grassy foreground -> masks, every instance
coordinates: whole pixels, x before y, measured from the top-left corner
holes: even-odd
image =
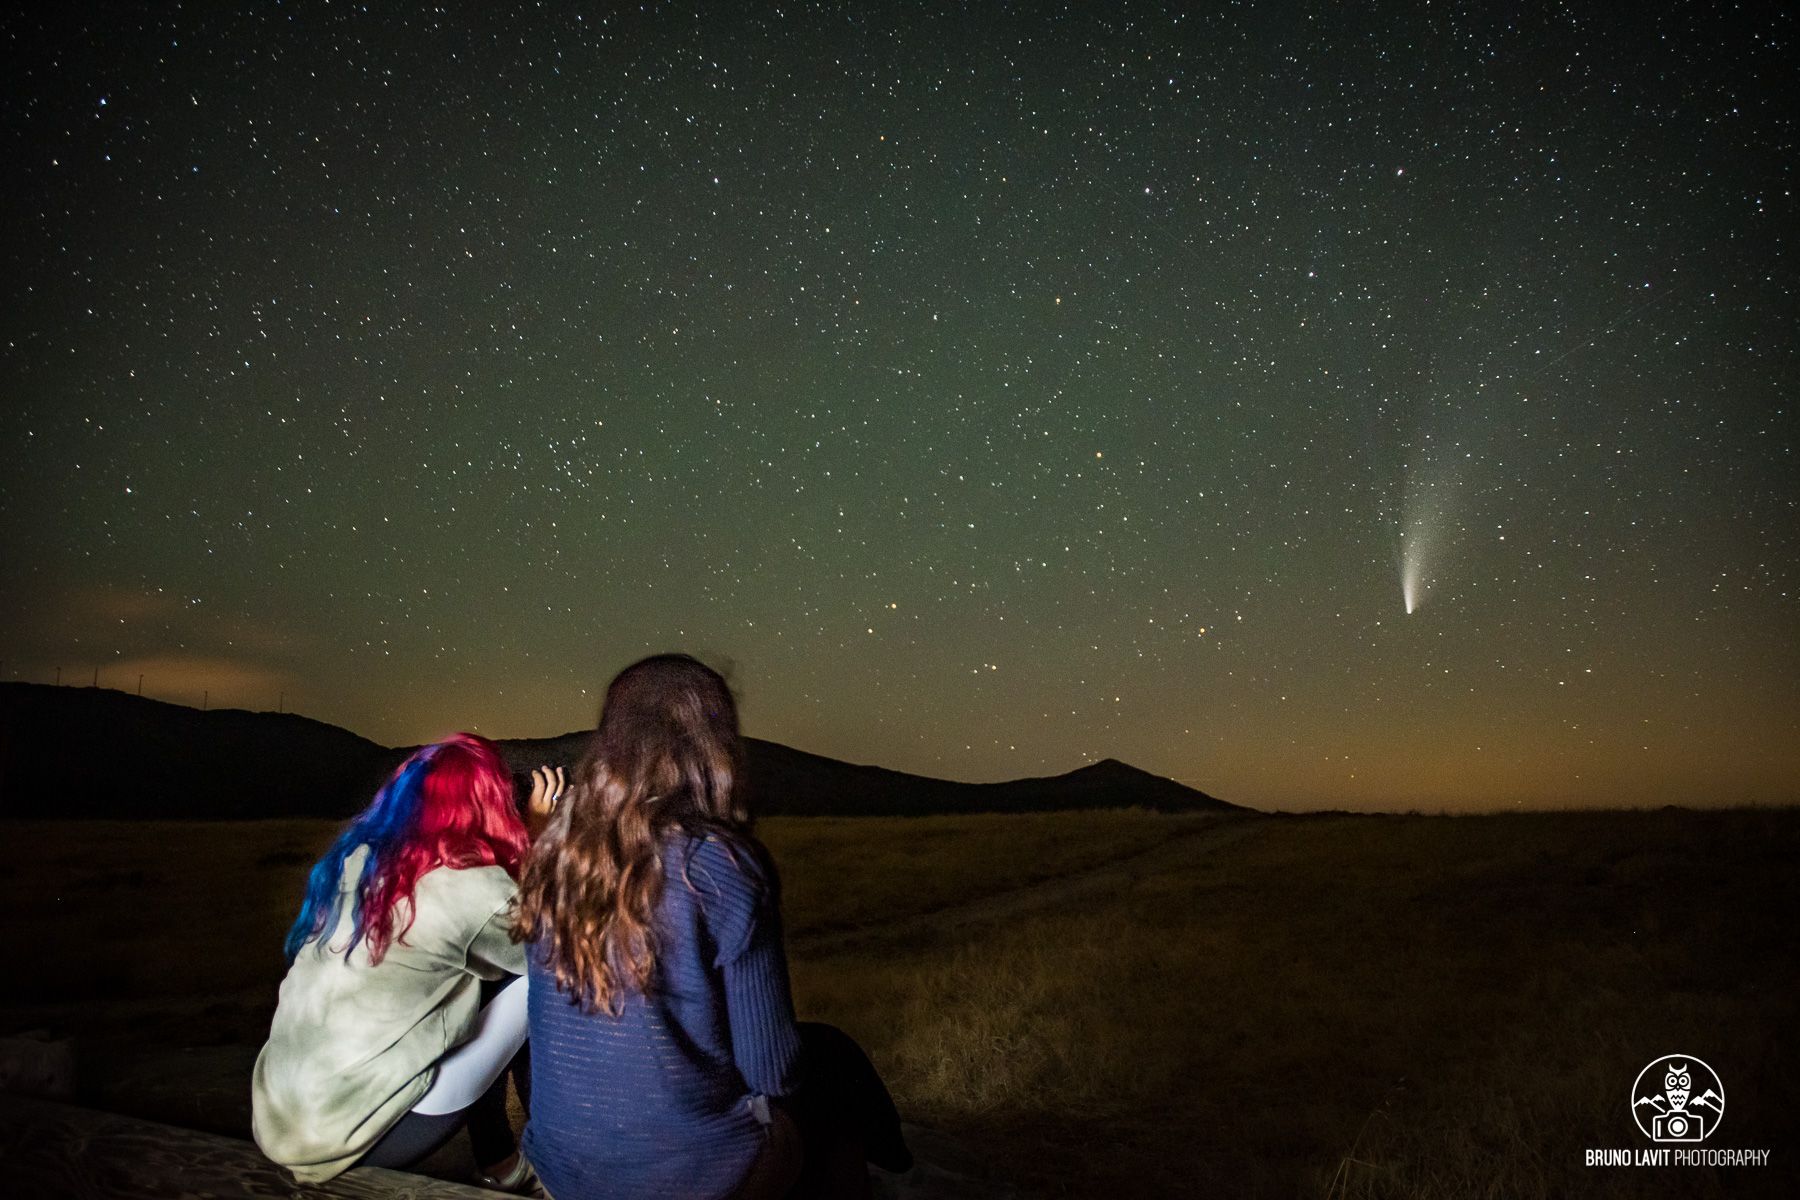
[[[1800,811],[1263,819],[1214,851],[1215,818],[1127,812],[948,818],[768,820],[762,829],[782,868],[801,1016],[837,1022],[869,1048],[909,1118],[953,1133],[1031,1195],[1499,1197],[1797,1194],[1793,1148],[1800,1075],[1791,1033],[1799,1013]],[[0,916],[9,946],[31,963],[0,1009],[1,1032],[47,1021],[88,1042],[115,1046],[132,1037],[199,1044],[260,1041],[281,969],[278,947],[308,864],[333,833],[322,821],[6,823],[19,848],[0,869]],[[1627,1093],[1645,1061],[1676,1051],[1706,1058],[1727,1087],[1727,1118],[1708,1146],[1773,1149],[1767,1168],[1585,1168],[1583,1149],[1640,1146]],[[981,896],[1020,901],[983,918]],[[1053,881],[1078,874],[1089,886],[1064,892]]]

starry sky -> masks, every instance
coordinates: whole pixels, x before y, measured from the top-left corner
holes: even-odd
[[[1436,809],[1793,801],[1800,775],[1795,279],[1794,17],[1763,5],[672,5],[82,4],[0,18],[5,53],[0,468],[0,677],[122,687],[185,703],[296,710],[396,744],[470,727],[495,736],[546,736],[589,725],[609,675],[647,651],[686,648],[729,670],[750,732],[822,754],[969,781],[1060,772],[1109,755],[1259,808]]]

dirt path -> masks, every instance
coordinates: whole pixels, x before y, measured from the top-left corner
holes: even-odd
[[[1115,891],[1145,877],[1213,853],[1269,827],[1270,819],[1258,816],[1230,816],[1174,835],[1163,843],[1076,871],[934,910],[863,925],[850,929],[791,935],[788,940],[791,956],[810,958],[827,957],[873,944],[912,940],[978,925],[1006,922],[1042,910],[1071,905],[1089,897]]]

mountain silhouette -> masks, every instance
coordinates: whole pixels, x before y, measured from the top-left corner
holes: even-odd
[[[0,817],[226,818],[347,816],[362,806],[412,747],[387,748],[333,725],[296,715],[226,709],[204,711],[101,688],[0,682]],[[745,738],[752,810],[763,815],[907,815],[1139,807],[1169,812],[1234,811],[1239,807],[1110,758],[1058,776],[985,784],[950,781],[836,760],[760,739]],[[499,740],[500,747],[514,773],[542,763],[573,768],[587,745],[589,730],[552,738]]]

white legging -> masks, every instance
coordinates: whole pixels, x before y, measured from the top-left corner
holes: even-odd
[[[435,1082],[410,1111],[426,1116],[458,1113],[470,1107],[497,1079],[527,1040],[527,976],[520,976],[507,985],[480,1011],[473,1035],[438,1062]]]

